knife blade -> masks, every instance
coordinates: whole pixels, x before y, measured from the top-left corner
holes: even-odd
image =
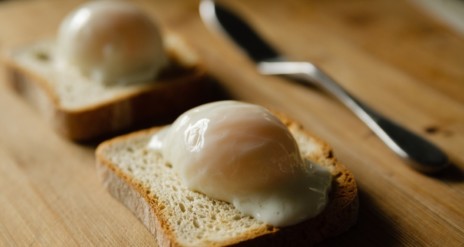
[[[319,86],[339,100],[357,116],[392,150],[398,155],[408,161],[407,163],[413,168],[421,172],[428,173],[438,172],[448,166],[448,158],[445,153],[432,143],[378,113],[345,90],[339,84],[323,71],[310,62],[290,61],[286,59],[268,43],[249,25],[241,18],[226,7],[211,0],[202,0],[199,7],[200,15],[206,25],[225,34],[255,62],[260,73],[268,75],[278,75],[304,82],[308,85],[315,85]]]
[[[220,5],[216,4],[212,1],[201,1],[200,10],[201,15],[207,24],[212,25],[212,27],[222,31],[250,56],[255,62],[261,62],[261,61],[278,59],[280,56],[278,52],[266,42],[246,23],[241,19],[237,18],[234,14],[224,7]]]

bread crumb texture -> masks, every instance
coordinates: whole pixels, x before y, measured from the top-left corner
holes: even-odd
[[[140,194],[146,194],[146,198],[156,210],[154,215],[163,225],[165,235],[171,235],[180,246],[221,246],[247,240],[251,236],[255,237],[276,231],[276,229],[241,213],[229,203],[209,198],[203,194],[192,191],[183,186],[179,177],[169,163],[165,162],[160,154],[146,148],[151,136],[151,131],[150,134],[129,135],[126,141],[113,141],[102,149],[100,155],[107,158],[109,163],[116,165],[117,173],[121,174],[139,189],[144,191]],[[318,141],[298,132],[302,131],[297,127],[289,128],[296,138],[304,157],[316,157],[323,153],[324,147]]]

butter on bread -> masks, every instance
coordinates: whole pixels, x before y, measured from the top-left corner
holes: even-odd
[[[212,91],[215,86],[206,73],[192,49],[177,35],[167,32],[164,36],[164,45],[169,58],[169,64],[158,77],[145,83],[108,86],[93,82],[76,71],[62,71],[53,69],[52,63],[56,56],[54,49],[56,45],[53,41],[43,41],[24,47],[13,52],[6,57],[5,62],[11,86],[44,115],[59,133],[72,140],[83,141],[113,134],[137,125],[143,125],[155,123],[166,123],[172,121],[177,115],[194,106],[207,102],[212,95]]]
[[[356,222],[358,209],[358,199],[356,182],[351,172],[334,157],[330,146],[307,132],[298,124],[284,117],[279,116],[296,139],[304,158],[308,159],[328,168],[333,176],[332,188],[329,197],[329,203],[321,214],[296,225],[280,228],[267,225],[249,216],[244,215],[228,203],[210,198],[200,193],[191,191],[184,187],[171,165],[165,162],[159,153],[148,150],[147,144],[154,133],[159,131],[164,127],[158,127],[140,131],[109,140],[99,145],[96,152],[97,162],[97,169],[104,185],[110,193],[114,197],[132,211],[155,237],[160,246],[227,246],[231,245],[250,246],[310,246],[346,231]]]

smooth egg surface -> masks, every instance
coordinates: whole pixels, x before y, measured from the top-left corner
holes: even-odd
[[[156,23],[138,8],[132,4],[124,1],[92,1],[81,6],[67,16],[61,24],[58,35],[58,51],[60,64],[74,66],[84,74],[94,80],[107,84],[122,83],[126,84],[146,81],[155,77],[167,62],[160,31]]]
[[[260,106],[234,101],[219,101],[194,108],[181,115],[171,126],[153,137],[148,147],[160,151],[167,162],[171,163],[189,189],[203,193],[210,197],[232,203],[239,210],[271,225],[280,226],[291,225],[320,213],[327,202],[327,196],[331,181],[331,173],[326,169],[303,159],[295,139],[284,124],[268,110]]]

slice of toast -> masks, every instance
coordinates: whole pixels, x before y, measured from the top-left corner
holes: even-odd
[[[328,168],[333,176],[333,182],[329,198],[329,203],[321,214],[304,222],[288,227],[279,228],[267,225],[249,216],[242,214],[229,203],[209,198],[203,194],[191,191],[184,187],[170,164],[166,163],[159,153],[147,149],[147,144],[154,133],[159,131],[164,127],[158,127],[137,132],[109,140],[99,145],[96,152],[97,162],[97,169],[104,185],[113,196],[133,212],[156,238],[159,246],[227,246],[231,245],[250,246],[310,246],[320,242],[327,238],[337,235],[345,231],[355,223],[357,218],[358,206],[357,186],[352,173],[334,157],[330,147],[319,139],[303,130],[301,126],[283,117],[283,122],[288,126],[290,131],[294,136],[304,157]]]
[[[165,34],[164,44],[170,60],[169,64],[156,79],[148,82],[130,85],[120,85],[106,86],[100,83],[93,82],[76,71],[70,70],[62,71],[53,66],[53,61],[56,57],[54,41],[43,41],[24,47],[13,52],[6,57],[5,62],[11,86],[21,95],[41,112],[58,131],[69,139],[79,141],[89,140],[113,134],[137,125],[168,123],[184,111],[195,106],[209,101],[214,95],[215,86],[202,67],[193,51],[177,36],[173,34]]]

